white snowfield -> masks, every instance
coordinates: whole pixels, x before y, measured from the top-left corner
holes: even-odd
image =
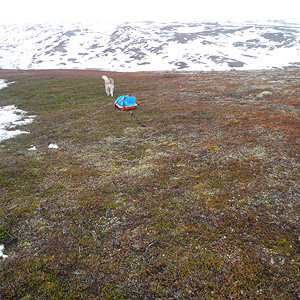
[[[118,71],[170,71],[174,70],[199,71],[241,69],[245,70],[293,67],[300,67],[300,25],[276,21],[263,23],[255,22],[233,23],[157,23],[153,22],[97,24],[79,23],[12,25],[0,25],[0,68],[9,69],[34,69],[73,68],[83,69],[88,68]]]

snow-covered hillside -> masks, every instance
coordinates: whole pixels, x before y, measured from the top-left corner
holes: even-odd
[[[295,67],[300,67],[300,25],[275,22],[264,24],[249,22],[241,24],[233,23],[164,23],[142,22],[141,23],[105,24],[42,24],[20,25],[0,25],[0,68],[7,69],[83,68],[92,68],[119,71],[147,71],[170,70],[183,70],[187,71],[202,70],[261,69]]]

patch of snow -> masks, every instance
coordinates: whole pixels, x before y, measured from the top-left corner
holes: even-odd
[[[2,89],[6,87],[10,84],[11,84],[15,82],[6,83],[8,82],[4,79],[0,79],[0,89]]]
[[[36,146],[31,145],[33,146],[27,150],[30,151],[36,151],[37,150]]]
[[[58,145],[52,143],[50,144],[49,144],[48,148],[51,149],[58,149],[59,148]]]
[[[6,255],[3,253],[4,249],[4,245],[2,243],[0,246],[0,258],[3,258],[4,259],[8,257],[8,255]]]
[[[16,126],[30,124],[33,120],[34,116],[27,116],[25,111],[20,110],[16,106],[12,105],[7,105],[9,106],[0,107],[0,141],[6,140],[11,138],[17,135],[25,133],[27,134],[30,132],[19,130],[20,129],[13,130]]]
[[[0,79],[0,89],[5,88],[7,85],[6,80],[2,79]]]
[[[268,91],[264,91],[262,92],[255,97],[259,98],[263,98],[265,96],[271,96],[272,94],[272,92]]]
[[[28,124],[32,122],[35,116],[27,116],[25,111],[20,110],[16,106],[12,105],[7,105],[9,106],[0,107],[0,142],[4,140],[9,139],[17,135],[24,133],[28,133],[29,132],[18,130],[12,130],[14,127]],[[0,79],[0,89],[7,87],[9,83],[10,84],[14,82],[8,83],[4,79]]]

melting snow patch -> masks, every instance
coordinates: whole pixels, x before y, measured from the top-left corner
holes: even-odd
[[[271,96],[272,94],[273,93],[268,91],[264,91],[262,92],[255,97],[259,98],[263,98],[265,96]]]
[[[31,148],[27,149],[30,151],[36,151],[37,150],[36,146],[33,146],[32,144]]]
[[[58,145],[51,143],[48,147],[48,148],[57,149],[59,148]]]
[[[0,79],[0,89],[5,88],[7,85],[6,80]]]
[[[23,133],[27,133],[29,132],[18,130],[12,130],[15,126],[28,124],[29,123],[33,121],[34,116],[26,116],[26,112],[21,110],[17,108],[13,105],[9,105],[9,106],[0,107],[0,141],[2,141]]]
[[[0,259],[2,257],[4,259],[8,257],[8,256],[3,253],[4,247],[4,246],[2,243],[0,246]]]
[[[6,80],[2,79],[0,79],[0,89],[2,89],[6,87],[10,84],[15,83],[13,82],[7,83]]]

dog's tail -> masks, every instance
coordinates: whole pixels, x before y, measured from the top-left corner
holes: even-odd
[[[103,75],[102,78],[105,82],[107,84],[114,84],[114,82],[112,78],[109,78],[105,75]]]
[[[103,75],[102,78],[105,82],[107,85],[109,82],[109,80],[107,76],[105,75]]]

